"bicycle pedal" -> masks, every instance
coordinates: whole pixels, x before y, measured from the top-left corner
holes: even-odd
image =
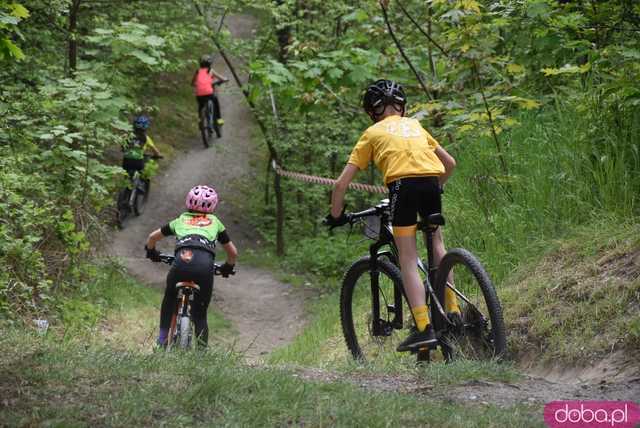
[[[394,313],[396,312],[395,307],[395,305],[387,305],[387,309],[390,313]]]

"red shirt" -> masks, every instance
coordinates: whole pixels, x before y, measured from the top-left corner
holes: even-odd
[[[195,96],[208,96],[213,94],[213,78],[211,77],[207,68],[200,68],[197,73],[194,84],[195,88]]]

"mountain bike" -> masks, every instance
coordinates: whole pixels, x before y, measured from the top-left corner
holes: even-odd
[[[417,268],[423,275],[426,298],[439,346],[445,361],[460,359],[485,360],[504,357],[506,349],[506,335],[500,302],[489,277],[482,265],[472,253],[462,248],[450,249],[440,262],[440,266],[435,266],[433,256],[433,233],[446,222],[440,213],[429,216],[418,224],[418,229],[423,232],[428,255],[427,261],[419,260]],[[365,235],[374,241],[370,246],[368,255],[353,263],[344,276],[340,300],[341,323],[347,347],[356,360],[369,362],[397,358],[396,347],[408,332],[400,331],[414,323],[404,291],[398,261],[398,252],[393,239],[388,199],[384,199],[377,205],[364,211],[347,214],[350,226],[364,221]],[[445,287],[450,288],[456,294],[461,312],[462,322],[455,322],[448,318],[444,310]],[[430,350],[424,347],[416,352],[418,361],[431,361]]]
[[[117,223],[118,227],[123,228],[126,220],[130,215],[139,216],[143,213],[145,205],[147,201],[150,189],[150,181],[142,177],[141,171],[135,171],[131,177],[128,185],[119,192],[117,204]],[[145,164],[150,159],[159,159],[162,157],[156,156],[144,155]]]
[[[193,348],[193,337],[195,329],[195,325],[191,316],[191,307],[193,303],[195,295],[199,293],[200,289],[199,285],[191,281],[185,281],[176,283],[177,295],[176,306],[171,321],[167,343],[167,349],[178,348],[185,350]],[[160,261],[170,265],[174,262],[175,256],[167,254],[160,254]],[[221,265],[215,263],[214,268],[214,275],[221,275],[220,269]],[[234,275],[235,271],[230,274]]]
[[[203,143],[207,149],[210,145],[214,131],[218,139],[222,137],[222,125],[219,121],[219,112],[214,107],[214,103],[213,99],[209,99],[204,107],[199,112],[199,127],[202,135]],[[228,80],[218,80],[213,83],[214,87],[222,84],[228,82]],[[217,95],[215,93],[211,95],[217,99]]]

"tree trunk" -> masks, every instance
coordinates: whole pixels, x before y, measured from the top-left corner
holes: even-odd
[[[78,15],[80,7],[81,0],[73,0],[69,11],[68,30],[69,33],[68,38],[68,70],[69,76],[74,77],[77,66],[77,36],[76,32],[77,28]]]
[[[288,48],[291,42],[291,28],[288,24],[283,27],[278,29],[276,32],[279,48],[279,61],[286,64],[288,52]],[[282,5],[286,2],[283,0],[276,0],[277,7]]]

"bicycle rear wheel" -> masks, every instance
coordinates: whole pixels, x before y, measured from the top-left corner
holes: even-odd
[[[370,363],[385,363],[393,359],[403,358],[396,351],[396,347],[402,339],[399,329],[412,323],[410,310],[403,302],[401,295],[396,294],[396,290],[402,290],[402,280],[398,268],[386,259],[378,258],[376,267],[379,274],[379,283],[377,290],[373,290],[370,268],[370,257],[367,256],[355,262],[346,273],[342,285],[340,305],[341,311],[341,321],[346,344],[355,360]],[[376,297],[379,301],[379,320],[373,320],[373,301]],[[395,316],[400,310],[402,314],[402,318]],[[398,303],[399,299],[399,308],[397,312]]]
[[[437,273],[436,282],[439,298],[443,297],[449,274],[453,273],[454,288],[462,294],[458,296],[458,303],[461,313],[463,325],[456,328],[448,325],[438,329],[441,334],[443,353],[448,360],[455,359],[486,360],[502,358],[506,351],[506,332],[500,303],[492,283],[487,273],[481,264],[472,253],[464,249],[456,248],[448,251],[441,261]]]

